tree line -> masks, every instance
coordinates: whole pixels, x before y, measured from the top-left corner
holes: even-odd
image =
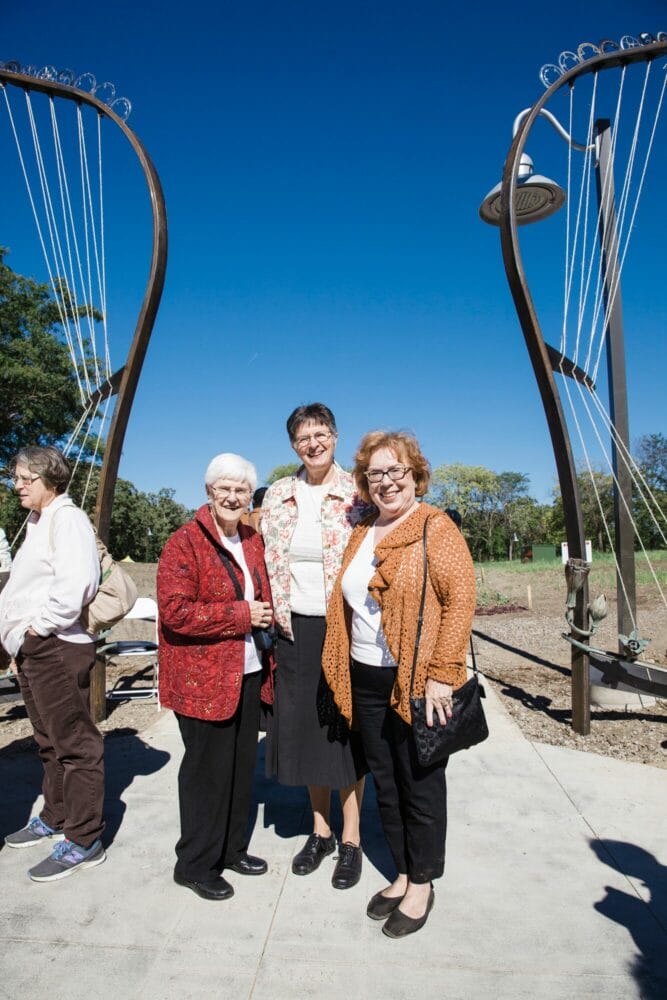
[[[5,261],[6,250],[0,247],[0,465],[6,468],[20,445],[61,443],[76,421],[78,396],[76,378],[61,331],[58,308],[47,286],[16,274]],[[462,517],[464,534],[476,561],[518,558],[524,547],[537,544],[559,544],[565,537],[562,500],[556,488],[552,503],[542,504],[529,495],[529,476],[520,472],[496,472],[485,467],[457,463],[435,467],[427,500],[442,509],[455,508]],[[117,480],[110,530],[110,548],[115,557],[155,562],[168,536],[193,515],[191,510],[176,501],[174,490],[166,488],[147,494],[125,479]],[[578,475],[586,535],[598,551],[608,551],[613,543],[613,478],[600,470]],[[667,440],[661,432],[642,436],[635,449],[635,457],[663,515],[662,533],[667,515]],[[84,453],[70,489],[74,499],[92,514],[100,465]],[[25,515],[9,485],[0,483],[0,525],[11,540],[19,530]],[[633,514],[646,548],[664,547],[660,530],[636,495],[633,499]],[[296,463],[276,466],[267,477],[268,484],[297,470]]]

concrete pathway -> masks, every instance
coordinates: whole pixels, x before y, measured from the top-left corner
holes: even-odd
[[[18,1000],[240,998],[275,1000],[310,997],[337,1000],[445,997],[449,1000],[599,998],[667,998],[667,771],[526,741],[491,691],[486,704],[492,736],[484,745],[452,759],[449,769],[449,819],[447,875],[436,886],[436,905],[424,930],[403,941],[390,941],[364,913],[368,898],[385,884],[391,865],[379,825],[369,780],[363,811],[364,869],[360,884],[347,892],[332,889],[333,857],[310,877],[293,877],[289,864],[309,830],[305,791],[281,788],[263,778],[263,752],[257,770],[255,827],[250,850],[269,859],[269,873],[259,879],[228,875],[237,892],[231,902],[204,901],[171,881],[177,825],[176,778],[182,745],[171,713],[163,713],[149,732],[107,740],[107,863],[60,882],[36,885],[24,874],[41,856],[40,848],[0,851],[2,954],[0,996]],[[0,835],[21,827],[39,806],[39,764],[31,754],[0,758]]]

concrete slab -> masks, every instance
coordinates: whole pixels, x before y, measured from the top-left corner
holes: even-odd
[[[175,885],[171,877],[178,826],[176,779],[182,747],[173,716],[164,712],[148,733],[107,740],[107,863],[57,883],[37,886],[24,874],[41,857],[40,848],[1,851],[0,932],[3,938],[1,997],[134,998],[164,1000],[207,997],[276,1000],[283,998],[408,998],[442,992],[451,1000],[488,998],[657,998],[667,997],[667,800],[665,771],[527,741],[490,690],[486,705],[492,736],[484,745],[451,760],[448,770],[449,818],[447,873],[436,886],[436,906],[423,931],[403,941],[390,941],[365,914],[366,902],[391,875],[391,861],[380,829],[371,781],[367,783],[362,819],[364,866],[361,884],[343,893],[330,887],[333,856],[308,878],[291,875],[291,860],[309,831],[309,806],[304,789],[284,789],[264,778],[261,742],[256,781],[251,850],[269,860],[269,873],[259,879],[228,875],[237,892],[233,900],[215,905]],[[0,757],[0,835],[20,827],[39,806],[40,768],[34,756],[24,754]]]

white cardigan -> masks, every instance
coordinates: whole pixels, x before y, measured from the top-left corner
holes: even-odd
[[[99,584],[100,566],[93,530],[87,515],[75,505],[65,493],[57,497],[39,514],[33,511],[28,520],[25,540],[14,559],[9,580],[0,594],[0,643],[13,658],[19,652],[29,626],[42,637],[52,634],[67,641],[84,642],[91,639],[79,623],[82,607],[93,599]]]

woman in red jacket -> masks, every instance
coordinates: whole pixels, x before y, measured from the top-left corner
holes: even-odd
[[[176,531],[165,544],[158,567],[160,694],[163,705],[175,711],[185,750],[178,778],[181,834],[176,847],[175,881],[207,899],[222,900],[233,896],[233,887],[220,875],[224,868],[245,875],[261,875],[267,871],[266,861],[247,855],[247,828],[259,725],[260,701],[273,702],[272,653],[264,648],[267,628],[272,624],[272,605],[260,534],[239,522],[257,482],[254,465],[237,455],[226,453],[214,457],[205,474],[208,503],[199,508],[193,520]]]

